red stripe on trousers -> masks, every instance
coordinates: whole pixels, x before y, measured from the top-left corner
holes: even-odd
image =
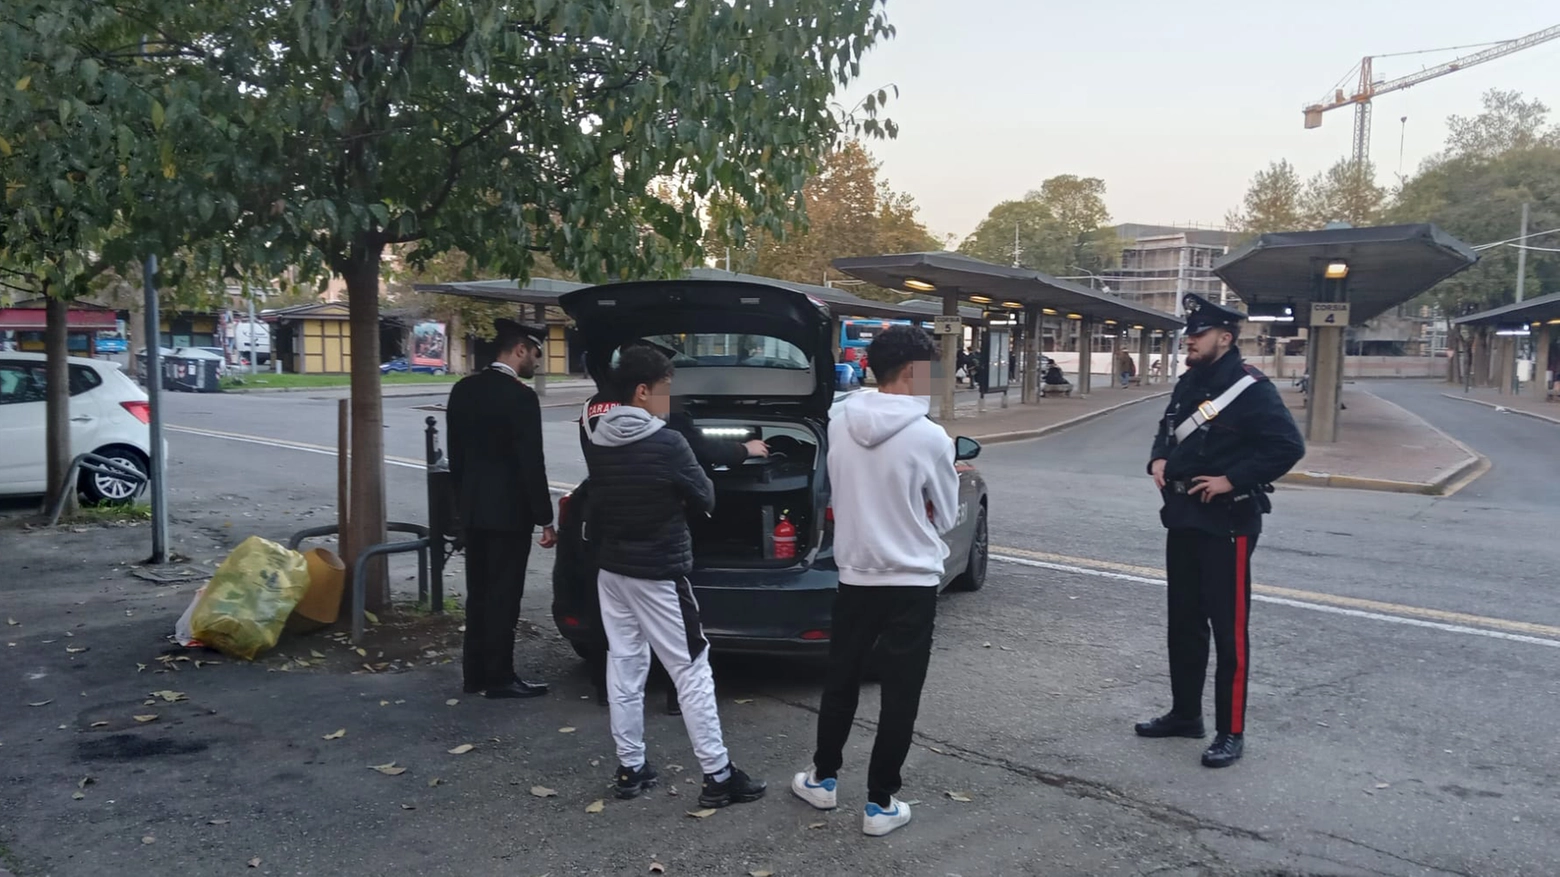
[[[1247,591],[1249,587],[1248,574],[1248,536],[1237,536],[1235,540],[1235,578],[1234,633],[1236,666],[1232,687],[1230,733],[1243,734],[1247,679],[1247,612]]]

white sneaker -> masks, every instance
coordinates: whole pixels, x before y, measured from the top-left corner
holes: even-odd
[[[866,804],[863,820],[863,833],[870,836],[881,837],[911,822],[910,805],[895,798],[891,798],[891,807],[886,809],[870,802]]]
[[[810,767],[807,771],[798,773],[793,778],[791,788],[794,794],[817,809],[830,810],[837,806],[836,792],[837,780],[832,778],[817,780],[815,776],[815,768]]]

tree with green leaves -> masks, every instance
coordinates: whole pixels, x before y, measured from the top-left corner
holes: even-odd
[[[1302,199],[1303,187],[1298,173],[1286,159],[1270,163],[1266,169],[1257,172],[1250,181],[1241,209],[1229,211],[1226,215],[1226,227],[1240,235],[1243,242],[1265,233],[1295,231],[1307,227],[1302,215]]]
[[[352,552],[384,538],[383,434],[377,322],[383,258],[389,247],[411,245],[405,259],[415,269],[449,249],[460,249],[487,273],[525,279],[539,252],[590,281],[671,274],[699,255],[702,232],[697,202],[728,193],[752,209],[731,232],[741,241],[750,224],[774,234],[799,211],[798,195],[821,153],[842,133],[830,98],[858,76],[862,54],[893,33],[877,0],[796,0],[782,4],[734,4],[712,0],[659,4],[579,0],[304,0],[281,6],[269,0],[241,0],[163,10],[165,0],[123,0],[124,15],[158,25],[147,37],[153,53],[178,72],[153,91],[163,119],[203,118],[205,135],[177,140],[167,159],[175,172],[201,173],[215,199],[241,204],[224,256],[233,266],[320,269],[345,279],[351,311],[352,500],[347,544]],[[657,180],[675,180],[690,196],[680,204],[659,200],[650,191]],[[369,588],[369,605],[384,606],[389,588],[380,576]]]
[[[995,264],[1018,265],[1055,275],[1069,275],[1081,270],[1093,272],[1112,266],[1119,260],[1119,243],[1113,230],[1107,227],[1111,217],[1104,203],[1105,184],[1101,179],[1062,175],[1045,180],[1040,189],[1029,192],[1021,200],[1005,201],[995,206],[959,248],[960,252]]]
[[[1347,158],[1337,160],[1327,171],[1314,175],[1308,182],[1299,202],[1304,228],[1319,229],[1332,222],[1345,222],[1354,227],[1364,227],[1378,224],[1386,203],[1387,191],[1374,182],[1374,166],[1370,163],[1359,164]]]

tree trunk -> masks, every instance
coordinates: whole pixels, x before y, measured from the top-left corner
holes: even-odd
[[[355,249],[343,275],[346,282],[350,312],[351,396],[351,456],[348,544],[353,557],[346,559],[350,570],[356,555],[366,548],[386,541],[386,504],[379,324],[379,276],[382,245]],[[382,612],[390,606],[390,588],[384,560],[375,560],[365,570],[366,607],[371,611]]]
[[[1475,329],[1472,342],[1473,386],[1486,387],[1490,385],[1490,362],[1489,347],[1484,329],[1480,327]]]
[[[72,450],[70,436],[70,404],[68,358],[68,323],[69,301],[48,295],[45,289],[46,303],[45,350],[46,354],[46,444],[48,488],[50,500],[63,483],[72,460]],[[76,508],[77,500],[76,491],[67,491],[65,513],[70,515]]]
[[[1462,383],[1462,367],[1463,345],[1460,328],[1452,327],[1447,335],[1448,345],[1448,357],[1446,378],[1448,383],[1457,384]]]

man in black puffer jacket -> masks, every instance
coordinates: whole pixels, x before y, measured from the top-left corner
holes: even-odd
[[[671,362],[657,350],[641,347],[624,350],[613,372],[614,395],[621,403],[602,414],[586,454],[591,477],[585,523],[596,546],[601,614],[609,645],[607,673],[611,727],[620,761],[615,780],[618,797],[633,798],[656,784],[659,776],[646,759],[644,741],[644,693],[653,649],[677,687],[686,727],[705,776],[699,804],[711,808],[758,800],[767,788],[732,765],[723,742],[708,651],[688,575],[693,569],[692,541],[686,515],[712,512],[715,490],[684,437],[664,426],[670,408]]]

